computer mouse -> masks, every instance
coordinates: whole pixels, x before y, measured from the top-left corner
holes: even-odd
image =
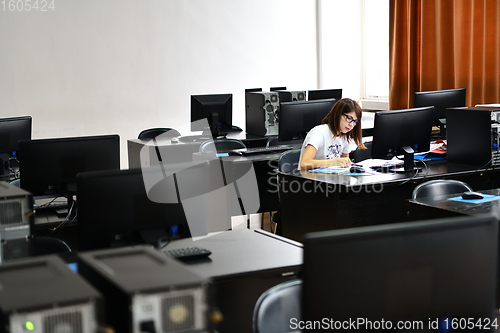
[[[172,144],[176,144],[179,143],[180,140],[179,137],[173,137],[172,139],[171,137],[171,142]]]
[[[351,166],[349,170],[350,173],[365,173],[365,169],[363,167],[354,165],[355,166]]]
[[[240,151],[229,151],[227,154],[230,156],[243,156],[242,152]]]
[[[481,194],[476,192],[468,191],[467,191],[462,193],[462,198],[466,200],[477,200],[482,199],[485,197]]]

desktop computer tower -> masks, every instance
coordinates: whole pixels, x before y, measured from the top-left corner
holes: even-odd
[[[0,265],[0,283],[2,287],[0,293],[0,331],[8,333],[24,333],[28,332],[49,333],[59,332],[74,333],[94,333],[99,332],[99,327],[102,322],[102,300],[99,292],[80,276],[70,269],[66,263],[57,255],[48,255],[39,257],[18,259]]]
[[[285,102],[290,102],[305,101],[306,99],[306,91],[278,91],[280,103]]]
[[[279,111],[279,94],[276,90],[272,92],[250,92],[246,94],[247,105],[246,106],[246,133],[263,136],[273,136],[278,135],[279,117],[278,113]]]
[[[495,166],[500,165],[500,108],[482,107],[462,107],[458,108],[449,108],[446,110],[447,142],[447,158],[448,162],[468,164],[483,166]]]
[[[34,220],[33,213],[33,198],[30,193],[18,187],[4,181],[0,181],[0,263],[13,259],[31,256],[33,252],[33,245],[31,239],[31,232]]]
[[[78,257],[78,272],[83,276],[103,294],[106,306],[107,324],[117,332],[127,333],[156,332],[209,332],[209,284],[207,280],[192,272],[184,265],[149,246],[136,246],[85,252],[79,252]]]

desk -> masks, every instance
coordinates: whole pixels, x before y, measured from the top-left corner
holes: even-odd
[[[371,176],[346,176],[327,174],[320,174],[303,171],[297,171],[287,174],[283,174],[283,182],[281,187],[282,227],[283,236],[299,241],[303,235],[309,232],[390,223],[408,221],[408,201],[415,186],[424,181],[440,178],[458,179],[464,181],[476,190],[482,190],[500,187],[498,174],[494,168],[479,168],[475,166],[451,163],[444,161],[427,162],[428,168],[427,174],[419,173],[413,177],[409,177],[404,174],[379,174]]]
[[[129,168],[141,168],[140,153],[143,147],[148,147],[148,152],[151,159],[150,163],[155,164],[157,160],[156,153],[157,153],[156,149],[158,148],[161,156],[167,156],[167,154],[175,154],[177,162],[192,162],[192,153],[197,153],[201,144],[204,140],[189,142],[172,143],[170,139],[158,139],[156,147],[151,140],[145,140],[133,139],[131,140],[127,140],[128,156]],[[262,147],[266,145],[268,137],[254,135],[243,132],[229,132],[226,138],[237,139],[243,141],[247,147]]]
[[[448,200],[448,199],[460,196],[460,194],[451,194],[436,199],[432,197],[428,197],[409,200],[410,206],[410,211],[412,215],[417,216],[422,219],[431,218],[444,216],[470,215],[471,216],[485,214],[492,214],[500,219],[500,200],[489,201],[474,203],[463,201]],[[500,188],[480,191],[480,193],[498,196],[500,195]]]
[[[255,304],[259,296],[266,290],[280,283],[296,278],[302,264],[303,256],[302,244],[283,238],[261,230],[255,230],[241,229],[222,233],[193,242],[191,239],[181,239],[168,244],[165,250],[194,246],[209,249],[212,253],[208,259],[185,264],[193,271],[201,276],[212,279],[216,289],[217,305],[225,317],[219,328],[219,332],[252,332],[252,317]]]

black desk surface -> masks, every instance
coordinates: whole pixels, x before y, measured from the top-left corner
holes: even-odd
[[[317,181],[330,184],[343,185],[348,187],[353,186],[376,184],[382,183],[386,184],[406,182],[406,181],[421,180],[446,177],[451,177],[475,173],[492,172],[500,168],[484,167],[453,163],[449,163],[445,160],[437,160],[435,161],[426,162],[427,167],[423,167],[418,173],[414,172],[408,174],[402,173],[377,173],[373,175],[350,176],[330,174],[314,173],[307,171],[296,171],[286,175],[288,176]],[[421,162],[417,166],[422,167]]]
[[[454,213],[465,215],[470,215],[493,214],[498,217],[500,217],[500,198],[495,200],[482,202],[473,202],[449,200],[451,198],[459,197],[461,193],[443,196],[438,198],[428,197],[408,200],[412,205],[423,206],[445,210]],[[491,189],[489,190],[477,191],[481,193],[499,196],[500,194],[500,189]]]
[[[239,229],[216,234],[199,240],[183,239],[175,241],[167,245],[163,250],[168,250],[194,246],[209,249],[212,253],[207,260],[201,260],[185,263],[200,274],[209,278],[231,278],[236,276],[252,274],[259,272],[287,269],[296,273],[302,264],[303,244],[260,230]]]
[[[258,299],[263,292],[276,285],[296,278],[303,261],[303,250],[301,244],[272,234],[262,230],[256,230],[240,229],[242,230],[227,231],[199,240],[183,239],[172,242],[166,246],[164,250],[195,246],[209,249],[212,253],[207,259],[195,261],[186,265],[196,273],[211,280],[215,290],[216,304],[224,316],[224,320],[220,323],[217,331],[223,333],[245,332],[252,333],[252,318],[255,305]]]

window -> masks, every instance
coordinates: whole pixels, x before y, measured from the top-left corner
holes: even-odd
[[[361,5],[362,25],[362,59],[361,98],[370,100],[375,99],[380,99],[387,100],[389,95],[389,0],[363,0]]]

